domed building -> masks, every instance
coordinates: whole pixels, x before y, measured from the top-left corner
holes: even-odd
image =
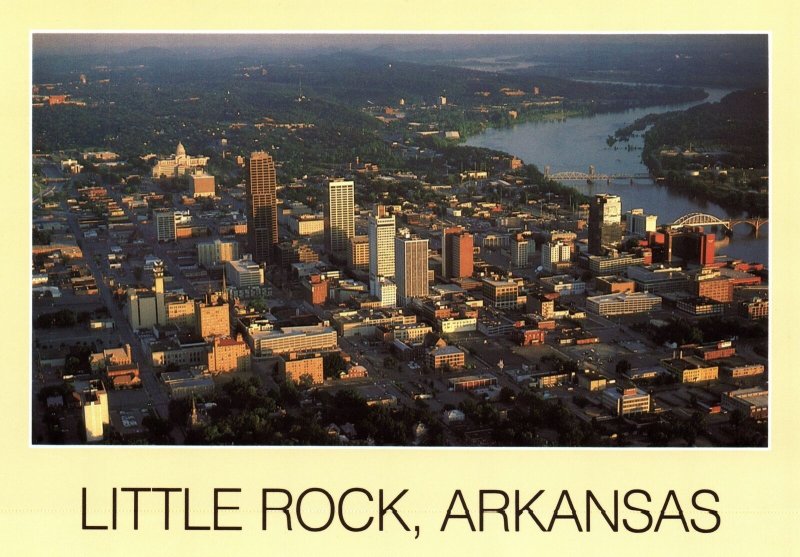
[[[153,168],[152,175],[153,178],[171,178],[189,173],[191,174],[203,169],[208,163],[209,157],[201,156],[193,157],[187,154],[182,142],[179,142],[173,157],[166,159],[159,159]]]

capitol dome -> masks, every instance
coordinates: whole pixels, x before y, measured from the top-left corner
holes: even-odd
[[[186,152],[184,147],[180,141],[177,146],[176,153],[176,157],[185,156]]]

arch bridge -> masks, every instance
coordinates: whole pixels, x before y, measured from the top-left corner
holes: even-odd
[[[668,226],[673,229],[689,226],[722,226],[732,233],[733,229],[740,224],[745,224],[751,227],[756,237],[758,237],[761,226],[768,223],[768,219],[760,217],[730,219],[724,220],[710,214],[694,212],[684,215]]]

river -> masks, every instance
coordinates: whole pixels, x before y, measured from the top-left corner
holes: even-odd
[[[489,129],[466,140],[467,145],[504,151],[536,165],[542,171],[549,165],[550,172],[577,171],[588,173],[590,164],[594,166],[597,174],[622,175],[647,174],[647,169],[641,161],[642,135],[637,133],[629,142],[619,142],[613,147],[607,147],[606,138],[617,130],[648,114],[687,109],[702,102],[717,102],[731,90],[705,88],[709,95],[707,99],[697,102],[651,107],[585,117],[577,117],[559,121],[532,121],[508,128]],[[584,181],[566,183],[584,194],[609,193],[621,196],[623,212],[641,207],[645,212],[658,215],[658,223],[669,223],[686,214],[694,212],[706,213],[722,218],[740,217],[715,204],[699,201],[673,191],[648,179],[637,179],[631,184],[629,180],[588,184]],[[718,246],[717,253],[751,261],[768,263],[769,240],[768,225],[762,226],[758,238],[754,237],[749,226],[738,225],[730,241]]]

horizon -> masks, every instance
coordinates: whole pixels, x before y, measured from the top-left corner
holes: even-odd
[[[715,42],[721,50],[732,49],[740,50],[769,49],[768,34],[764,33],[596,33],[422,32],[396,32],[392,33],[364,31],[350,32],[306,31],[251,32],[205,31],[155,33],[147,31],[78,32],[35,32],[31,34],[33,57],[89,55],[122,55],[144,49],[183,50],[197,54],[221,56],[267,52],[297,53],[322,48],[369,51],[392,50],[407,53],[435,50],[445,54],[468,54],[483,51],[517,56],[557,54],[560,49],[576,50],[600,48],[622,48],[646,45],[661,50],[677,50],[702,51]],[[524,51],[509,50],[519,48]]]

